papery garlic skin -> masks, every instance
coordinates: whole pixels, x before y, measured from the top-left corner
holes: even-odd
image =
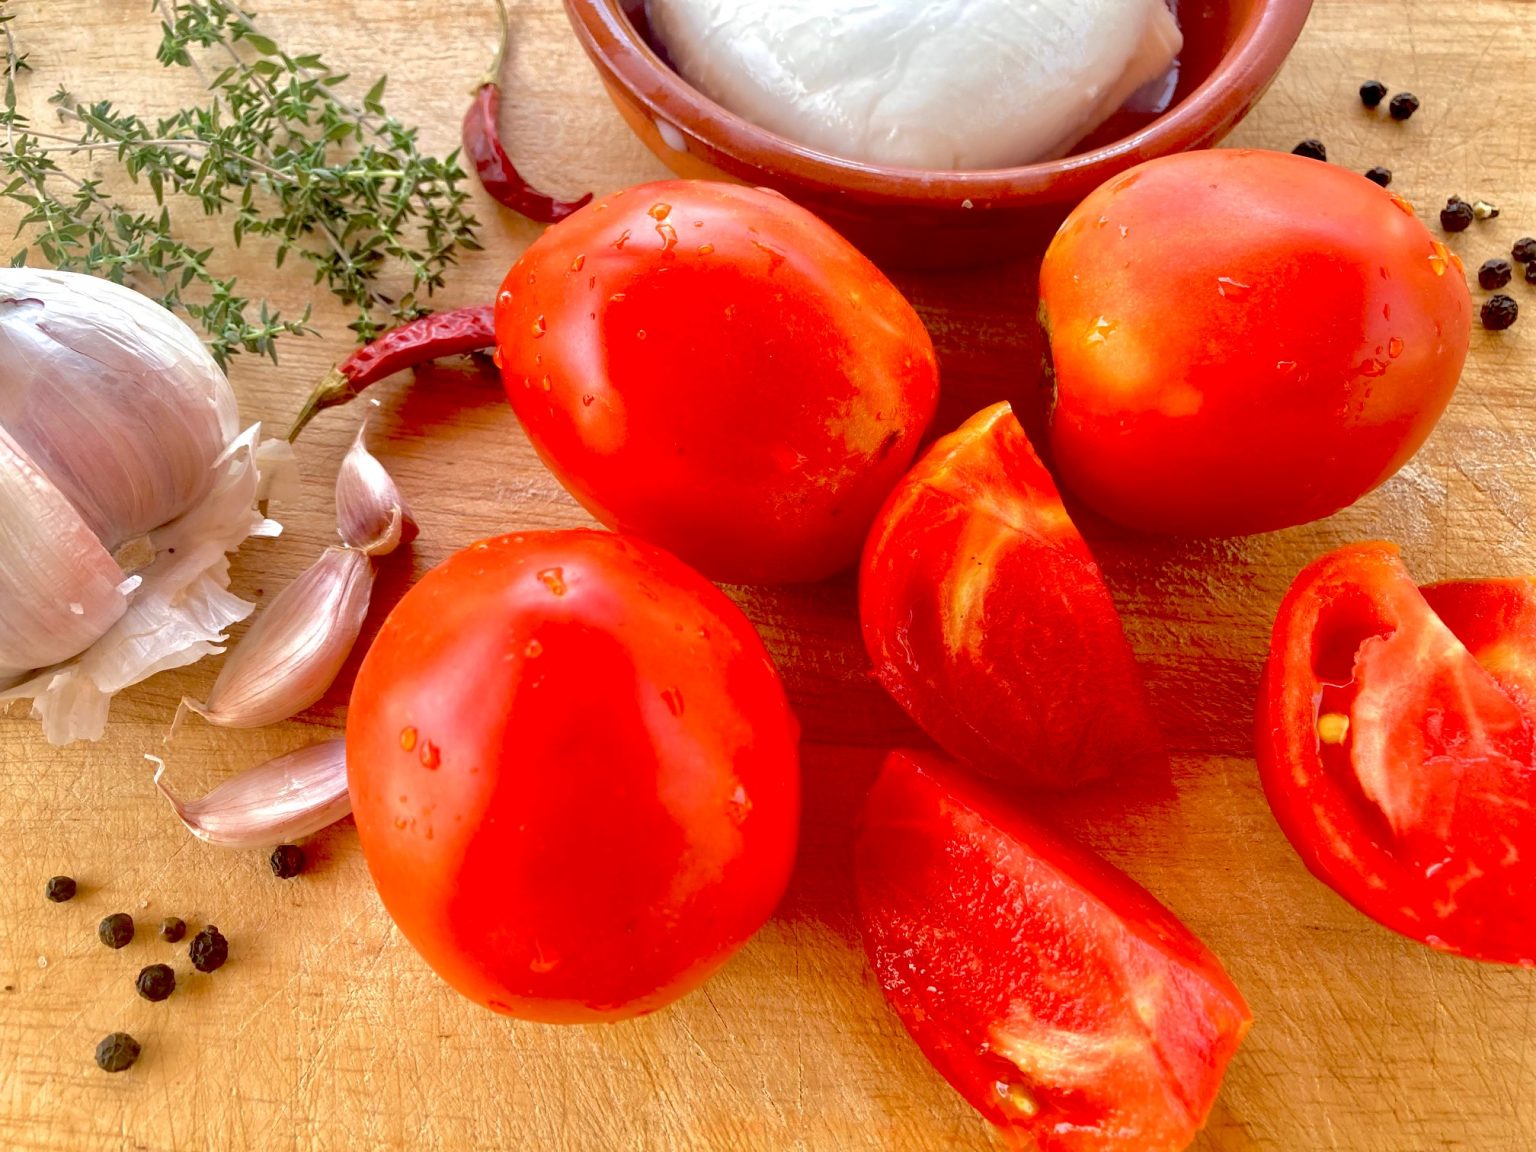
[[[50,743],[64,744],[81,739],[98,739],[103,735],[111,695],[160,671],[183,666],[222,650],[226,627],[248,616],[255,606],[229,592],[228,556],[249,536],[275,537],[281,526],[261,516],[254,507],[261,481],[256,461],[259,424],[240,434],[213,467],[214,486],[197,506],[176,521],[148,534],[156,560],[138,573],[125,610],[91,646],[70,662],[41,670],[16,686],[0,692],[0,700],[31,699]]]
[[[346,816],[351,811],[343,739],[333,739],[314,744],[248,769],[225,781],[196,801],[181,801],[163,781],[165,763],[155,756],[145,757],[157,765],[153,782],[192,834],[209,843],[238,849],[264,848],[312,834]]]
[[[331,547],[309,568],[271,600],[227,659],[205,703],[183,699],[182,706],[215,724],[232,727],[256,727],[280,722],[318,701],[333,682],[360,633],[369,605],[374,575],[370,557],[356,549]]]
[[[126,612],[127,604],[123,573],[71,503],[42,475],[26,452],[0,426],[0,689],[37,666],[65,660],[91,645]]]
[[[235,399],[226,377],[189,328],[160,305],[119,285],[73,273],[0,268],[0,561],[0,702],[30,698],[50,743],[101,737],[112,694],[161,670],[188,664],[220,649],[226,627],[248,615],[254,606],[230,593],[227,555],[251,535],[276,536],[281,527],[254,509],[267,494],[275,469],[263,478],[259,455],[279,464],[282,456],[259,444],[259,424],[239,435]]]
[[[372,556],[386,555],[416,537],[418,530],[407,501],[382,463],[366,449],[366,422],[360,428],[339,469],[335,489],[337,527],[343,542]]]
[[[77,510],[108,551],[187,512],[213,486],[213,464],[239,430],[236,401],[225,375],[193,332],[163,306],[123,286],[85,275],[25,268],[0,268],[0,423]]]

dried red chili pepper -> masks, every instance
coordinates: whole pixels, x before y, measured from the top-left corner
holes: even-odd
[[[495,342],[493,307],[488,305],[432,314],[389,330],[336,365],[312,392],[286,435],[292,442],[319,411],[351,401],[370,385],[393,374],[434,360],[492,348]]]
[[[499,76],[509,37],[508,17],[503,0],[497,0],[500,28],[500,41],[491,69],[474,91],[474,98],[462,124],[463,153],[469,158],[484,189],[501,204],[536,222],[553,224],[567,217],[593,199],[590,192],[575,201],[559,200],[533,188],[517,171],[499,138],[498,119],[501,94]]]

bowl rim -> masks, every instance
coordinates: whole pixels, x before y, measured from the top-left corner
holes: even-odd
[[[918,169],[864,163],[812,149],[754,123],[711,100],[660,59],[622,10],[622,0],[563,0],[567,15],[589,56],[603,73],[648,110],[654,123],[660,120],[741,169],[771,174],[777,183],[854,195],[860,200],[918,206],[949,197],[983,206],[1002,202],[1080,197],[1113,174],[1141,161],[1212,144],[1252,106],[1276,75],[1304,27],[1315,0],[1255,0],[1253,13],[1209,75],[1179,102],[1135,132],[1089,151],[1021,166],[979,170]],[[759,157],[743,155],[738,137],[751,137]],[[724,138],[708,136],[708,127],[718,125]]]

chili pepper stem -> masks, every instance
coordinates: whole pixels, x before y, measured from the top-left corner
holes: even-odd
[[[294,442],[305,427],[320,411],[350,401],[360,393],[357,385],[337,368],[333,367],[310,394],[287,432],[286,438],[290,443]]]
[[[497,48],[489,69],[475,84],[470,90],[470,94],[474,95],[487,85],[498,84],[510,37],[509,17],[504,0],[496,0],[499,26],[499,38]]]

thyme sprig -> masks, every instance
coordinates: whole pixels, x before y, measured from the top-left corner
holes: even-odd
[[[311,332],[308,309],[296,320],[238,294],[236,276],[225,274],[212,248],[200,249],[178,237],[174,212],[192,206],[204,216],[229,219],[234,245],[253,235],[269,241],[278,268],[292,254],[313,266],[314,278],[357,312],[349,327],[364,341],[383,328],[424,315],[423,301],[441,286],[460,249],[478,248],[457,152],[441,158],[421,154],[416,131],[389,115],[383,103],[386,78],[380,77],[358,102],[345,96],[347,75],[333,71],[316,53],[291,55],[258,28],[254,14],[224,0],[155,0],[162,33],[156,58],[166,67],[189,67],[204,78],[205,102],[150,122],[105,100],[83,102],[62,88],[50,98],[69,133],[40,130],[17,110],[17,78],[30,69],[12,34],[15,13],[0,12],[6,58],[0,148],[1,195],[25,208],[17,233],[29,232],[39,258],[54,267],[92,273],[143,289],[200,324],[219,363],[244,350],[273,357],[278,336]],[[158,210],[138,211],[113,196],[105,178],[62,166],[58,161],[90,155],[108,158],[131,182],[148,184]],[[28,262],[28,247],[11,257],[13,266]]]

